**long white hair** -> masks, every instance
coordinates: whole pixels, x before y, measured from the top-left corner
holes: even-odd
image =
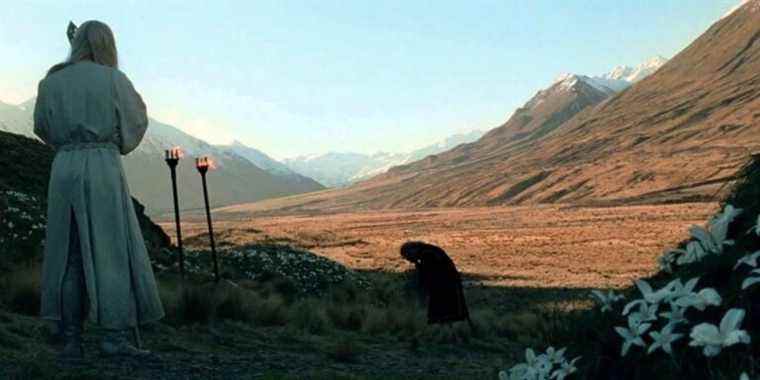
[[[118,55],[114,36],[109,26],[102,22],[93,20],[83,23],[77,30],[71,42],[71,50],[67,60],[52,67],[48,72],[49,75],[66,67],[81,61],[88,60],[101,65],[118,68]]]

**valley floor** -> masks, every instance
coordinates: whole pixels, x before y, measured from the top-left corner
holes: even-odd
[[[271,240],[302,247],[356,269],[391,271],[403,271],[411,267],[398,256],[401,244],[410,240],[420,240],[441,246],[449,254],[468,281],[497,286],[553,288],[616,288],[630,285],[633,279],[652,274],[656,268],[656,259],[664,249],[672,247],[684,238],[684,232],[693,224],[702,224],[718,208],[717,204],[692,203],[688,204],[615,207],[534,206],[527,207],[469,208],[274,216],[246,214],[247,206],[225,208],[214,212],[216,237],[220,245],[236,245]],[[183,235],[191,237],[187,244],[205,247],[206,220],[196,215],[183,223]],[[174,235],[173,224],[165,220],[161,225],[170,235]]]
[[[409,266],[398,257],[399,245],[408,240],[424,240],[444,247],[465,275],[467,301],[478,329],[473,331],[460,324],[452,328],[424,325],[424,309],[377,308],[372,298],[383,292],[363,296],[363,304],[342,303],[325,298],[273,309],[283,321],[278,325],[221,320],[212,324],[161,323],[144,332],[145,344],[156,353],[155,359],[138,361],[97,358],[83,366],[55,363],[56,346],[50,344],[46,326],[38,318],[0,311],[0,374],[9,374],[11,379],[138,379],[448,379],[496,378],[498,370],[508,368],[523,357],[524,348],[543,345],[555,310],[590,306],[589,291],[594,288],[618,288],[630,285],[631,280],[654,272],[660,251],[677,243],[691,224],[701,224],[718,208],[716,204],[690,204],[604,208],[557,206],[482,208],[272,216],[247,215],[226,210],[214,212],[217,241],[222,248],[257,242],[277,242],[301,247],[340,262],[372,278],[379,278],[391,288],[403,286],[403,273]],[[352,308],[369,310],[354,328],[326,327],[309,332],[311,319],[300,316],[302,311],[320,314],[323,308],[349,313]],[[188,248],[205,248],[205,220],[197,214],[184,219],[183,230]],[[94,353],[99,333],[94,328],[88,335],[87,352]],[[173,236],[172,224],[165,220],[163,226]],[[258,301],[254,314],[269,301]],[[160,277],[162,285],[172,278]]]

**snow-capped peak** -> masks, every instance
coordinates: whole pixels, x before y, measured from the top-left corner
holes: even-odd
[[[575,75],[568,75],[570,76],[565,76],[565,78],[559,82],[560,88],[563,90],[568,90],[578,83],[579,78]]]
[[[652,74],[667,62],[667,59],[661,56],[656,56],[635,67],[625,66],[617,66],[611,71],[595,78],[628,82],[630,84],[637,82]]]
[[[563,73],[556,78],[551,88],[564,92],[572,89],[580,82],[584,83],[606,94],[612,94],[622,91],[634,83],[639,81],[652,74],[667,62],[667,59],[661,56],[655,56],[635,67],[625,66],[617,66],[610,72],[597,76],[592,77],[570,73]],[[539,92],[538,102],[542,100],[541,96],[547,94],[546,89]]]
[[[552,86],[558,86],[559,91],[567,91],[571,89],[580,82],[584,83],[604,93],[613,93],[617,91],[609,86],[605,82],[583,75],[579,75],[570,73],[559,75]]]

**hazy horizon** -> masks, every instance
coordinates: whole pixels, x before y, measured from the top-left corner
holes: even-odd
[[[235,139],[280,159],[336,151],[372,154],[379,151],[398,153],[417,149],[455,134],[490,129],[504,122],[512,112],[563,72],[598,76],[620,65],[634,66],[654,56],[673,57],[735,4],[737,0],[672,1],[640,6],[634,2],[570,1],[559,4],[545,0],[524,4],[483,1],[476,4],[391,2],[379,4],[232,2],[210,6],[202,2],[156,2],[132,1],[118,5],[80,1],[65,5],[50,1],[31,1],[15,4],[0,16],[0,54],[5,58],[0,75],[0,101],[18,104],[34,95],[36,84],[48,67],[64,58],[69,47],[64,34],[69,18],[79,23],[91,18],[108,22],[116,33],[122,67],[145,97],[151,116],[214,144],[226,144]]]

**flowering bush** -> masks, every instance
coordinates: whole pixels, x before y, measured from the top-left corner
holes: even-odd
[[[304,294],[312,294],[319,293],[330,286],[346,281],[350,281],[363,286],[365,282],[353,271],[338,263],[310,252],[283,245],[252,245],[218,251],[220,271],[238,279],[257,280],[264,280],[270,278],[282,278],[287,280],[295,286],[297,292]],[[185,269],[187,273],[205,276],[212,275],[212,257],[210,251],[185,251]],[[176,252],[167,250],[163,256],[156,265],[159,270],[167,270],[176,266],[177,260]]]
[[[596,311],[569,312],[573,317],[553,325],[544,336],[551,339],[551,343],[567,345],[588,359],[572,364],[582,377],[595,378],[657,379],[674,378],[734,378],[749,379],[757,353],[757,322],[753,321],[760,310],[760,292],[755,289],[760,282],[760,234],[760,217],[746,215],[747,211],[728,205],[708,222],[708,228],[692,227],[689,231],[690,238],[680,249],[668,251],[659,261],[662,271],[651,279],[634,281],[635,287],[620,295],[612,291],[594,290],[590,295],[597,304]],[[500,379],[551,379],[545,356],[533,354],[531,350],[526,356],[526,362],[500,373]],[[645,370],[626,373],[626,369],[635,368]],[[750,210],[760,213],[760,204]],[[618,352],[611,357],[609,352]]]
[[[34,196],[14,191],[0,191],[0,266],[6,266],[10,263],[27,260],[31,260],[41,257],[44,242],[46,221],[44,205],[41,200]]]

